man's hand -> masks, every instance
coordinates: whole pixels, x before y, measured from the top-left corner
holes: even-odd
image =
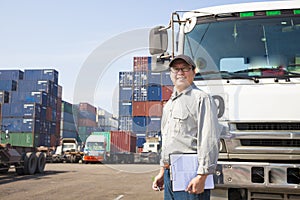
[[[160,191],[164,189],[164,168],[161,168],[161,169],[158,175],[154,177],[153,183],[152,185],[152,189],[156,191]]]
[[[199,194],[203,192],[204,192],[205,181],[208,175],[204,174],[206,175],[198,175],[190,181],[190,182],[186,190],[188,192],[194,194]]]

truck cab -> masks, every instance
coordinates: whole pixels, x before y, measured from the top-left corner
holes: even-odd
[[[215,176],[215,188],[212,193],[211,199],[225,200],[280,199],[300,199],[300,105],[300,1],[270,1],[266,2],[258,2],[235,4],[204,8],[184,13],[178,12],[173,13],[168,27],[158,26],[150,31],[150,53],[159,60],[163,62],[177,54],[186,54],[196,62],[197,72],[194,82],[198,87],[211,95],[214,99],[218,107],[218,118],[223,127],[220,143],[220,152],[217,170]],[[170,55],[167,51],[167,43],[169,35],[171,35],[172,42],[172,49]],[[166,31],[170,28],[173,30],[171,34]],[[174,31],[178,26],[178,33]]]

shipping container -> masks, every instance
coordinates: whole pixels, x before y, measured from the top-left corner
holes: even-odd
[[[162,77],[160,72],[156,72],[148,71],[148,80],[147,84],[153,85],[153,84],[157,85],[161,85],[162,83]]]
[[[133,85],[136,86],[144,86],[148,84],[148,72],[146,71],[136,71],[138,72],[134,72],[133,81]]]
[[[40,104],[34,103],[8,103],[2,105],[2,117],[7,118],[35,118],[40,119],[45,118],[45,110],[46,108],[41,106]]]
[[[10,132],[9,134],[9,138],[7,139],[6,140],[3,132],[0,132],[2,143],[8,143],[12,146],[25,147],[36,147],[41,146],[39,143],[39,136],[40,134],[33,132],[21,132],[23,133],[15,132]]]
[[[9,132],[29,132],[36,133],[36,134],[40,133],[41,127],[41,122],[39,119],[29,118],[3,118],[2,116],[2,125],[6,127]]]
[[[76,131],[63,130],[62,129],[60,134],[62,138],[78,138],[78,135]]]
[[[38,103],[42,105],[43,106],[47,106],[48,104],[48,94],[45,92],[26,92],[12,91],[14,92],[10,92],[10,102],[13,103],[18,103],[22,102],[27,103]]]
[[[131,116],[120,116],[119,119],[119,129],[125,131],[132,131],[132,127],[133,121]]]
[[[67,122],[74,123],[75,125],[75,122],[73,114],[66,112],[61,112],[61,120]]]
[[[146,109],[147,107],[146,111],[145,116],[152,116],[161,117],[162,115],[162,109],[163,111],[162,102],[160,101],[147,101],[146,104]]]
[[[132,104],[132,116],[148,116],[146,115],[147,113],[147,102],[145,101],[133,101]]]
[[[161,81],[162,85],[167,86],[172,86],[173,84],[172,80],[171,79],[170,74],[171,72],[169,71],[165,71],[167,72],[161,72]]]
[[[119,90],[119,100],[122,101],[132,101],[133,90],[132,87],[120,87]]]
[[[0,91],[0,103],[9,103],[9,92],[7,91]]]
[[[150,101],[160,101],[162,100],[162,96],[161,85],[149,85],[147,88],[147,100]]]
[[[132,116],[132,103],[131,101],[129,102],[119,102],[119,116]]]
[[[137,86],[133,88],[133,101],[147,101],[147,87],[145,86]]]
[[[60,126],[62,131],[63,130],[72,131],[76,132],[77,130],[75,123],[73,123],[65,121],[62,120]]]
[[[28,69],[24,70],[24,80],[49,80],[55,83],[56,84],[58,84],[58,78],[59,74],[58,71],[57,71],[53,69]]]
[[[21,92],[29,92],[38,91],[45,92],[50,95],[53,96],[57,97],[58,93],[58,91],[57,84],[49,80],[19,80],[18,83],[18,91]]]
[[[9,91],[16,91],[17,89],[17,81],[13,80],[0,80],[0,90]]]
[[[20,70],[0,70],[0,80],[22,80],[24,75],[24,72]]]
[[[135,152],[136,150],[136,138],[133,134],[132,132],[126,131],[111,131],[111,145],[110,143],[111,152]]]
[[[172,95],[174,86],[173,88],[173,86],[172,86],[162,86],[162,100],[165,101],[169,100]]]
[[[133,58],[133,71],[148,71],[151,66],[151,57],[145,56],[137,56]]]
[[[84,110],[79,110],[78,115],[78,120],[83,119],[88,119],[94,121],[96,121],[96,113],[92,113],[88,111]]]
[[[92,127],[96,127],[97,125],[96,121],[89,119],[80,118],[82,119],[78,119],[78,126]]]
[[[150,118],[145,116],[135,116],[137,117],[133,117],[132,130],[134,132],[146,132],[147,130],[147,126],[150,122]]]
[[[122,87],[131,87],[133,84],[133,72],[119,72],[119,86]]]
[[[79,106],[79,110],[82,111],[87,111],[91,113],[96,114],[97,112],[97,111],[96,107],[93,106],[87,103],[80,103]]]
[[[73,111],[73,104],[70,103],[65,101],[62,101],[61,109],[62,107],[62,112],[71,113],[72,115]]]
[[[157,117],[151,117],[150,120],[150,122],[147,127],[147,132],[157,132],[161,130],[161,118]]]

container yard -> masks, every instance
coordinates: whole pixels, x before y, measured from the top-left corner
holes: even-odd
[[[63,87],[58,85],[59,73],[54,69],[40,69],[10,70],[0,70],[0,91],[1,147],[1,154],[6,156],[7,160],[0,163],[2,171],[6,171],[11,167],[15,167],[18,174],[34,174],[38,168],[45,166],[44,160],[51,162],[71,162],[84,160],[87,138],[92,135],[105,135],[105,147],[102,162],[111,163],[158,163],[160,146],[159,134],[163,102],[168,99],[172,92],[172,87],[168,78],[168,72],[156,72],[151,70],[152,62],[152,57],[133,57],[133,72],[119,72],[119,87],[120,91],[119,108],[119,116],[117,117],[100,108],[85,102],[75,104],[62,100]],[[69,149],[64,146],[66,141],[73,140],[76,147]],[[6,152],[16,153],[17,157],[7,156]],[[41,167],[36,163],[42,160]],[[34,163],[30,167],[28,163]],[[162,90],[167,91],[164,95]]]

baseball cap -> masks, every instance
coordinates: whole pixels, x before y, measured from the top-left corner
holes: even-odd
[[[193,69],[197,68],[196,67],[196,65],[192,59],[188,56],[182,54],[177,56],[169,63],[169,67],[173,67],[172,66],[175,61],[180,59],[185,61],[187,63],[192,66]]]

